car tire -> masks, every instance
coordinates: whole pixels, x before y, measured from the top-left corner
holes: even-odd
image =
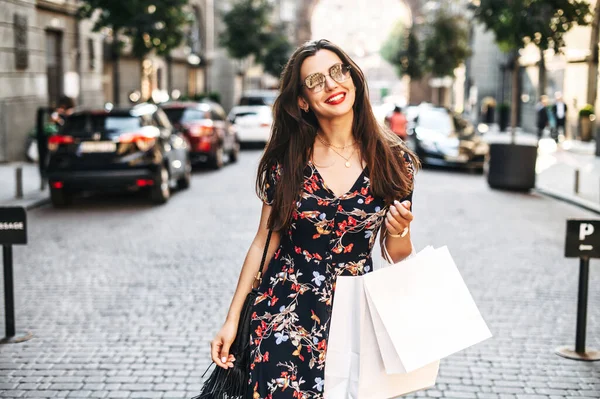
[[[221,169],[224,165],[224,157],[225,155],[224,150],[222,146],[219,146],[215,152],[215,153],[210,162],[210,166],[214,169]]]
[[[189,188],[191,183],[192,165],[190,160],[189,157],[186,161],[184,174],[183,175],[177,182],[177,188],[180,190],[188,189]]]
[[[52,205],[57,208],[62,208],[72,203],[72,194],[68,193],[61,189],[50,188],[50,197]]]
[[[240,142],[237,140],[235,140],[232,151],[231,152],[229,156],[229,162],[231,163],[235,163],[237,162],[239,158],[240,148]]]
[[[152,201],[156,204],[164,204],[169,200],[171,192],[170,191],[170,178],[168,170],[166,166],[162,165],[151,189],[151,197]]]

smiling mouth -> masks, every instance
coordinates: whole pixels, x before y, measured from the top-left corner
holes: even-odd
[[[325,102],[329,104],[337,104],[341,102],[345,99],[346,94],[344,93],[339,93],[329,98],[325,101]]]

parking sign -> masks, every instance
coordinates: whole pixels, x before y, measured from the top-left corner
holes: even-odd
[[[567,220],[567,229],[565,251],[565,257],[578,258],[600,258],[600,220]]]

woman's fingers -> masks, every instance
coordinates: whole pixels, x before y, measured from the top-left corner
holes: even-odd
[[[390,206],[390,214],[391,212],[393,216],[397,218],[399,217],[405,219],[410,223],[413,219],[414,218],[411,211],[408,209],[406,209],[410,207],[410,202],[406,201],[403,203],[401,203],[397,201],[396,200],[392,206]],[[403,205],[404,203],[408,203],[407,205]]]
[[[223,342],[219,339],[215,339],[215,340],[211,342],[211,356],[212,360],[216,365],[225,369],[227,369],[228,368],[226,363],[227,361],[227,357],[225,357],[225,361],[224,362],[221,355],[223,344]]]
[[[387,218],[386,216],[386,227],[388,231],[392,234],[401,234],[402,231],[408,226],[402,224],[392,216],[388,216]]]

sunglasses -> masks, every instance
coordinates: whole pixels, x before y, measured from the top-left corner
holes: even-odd
[[[347,80],[350,76],[350,72],[351,66],[340,63],[334,65],[329,68],[328,75],[318,72],[307,76],[304,80],[304,83],[300,86],[306,86],[311,92],[316,93],[320,92],[324,89],[326,82],[326,77],[328,76],[338,83],[341,83]]]

